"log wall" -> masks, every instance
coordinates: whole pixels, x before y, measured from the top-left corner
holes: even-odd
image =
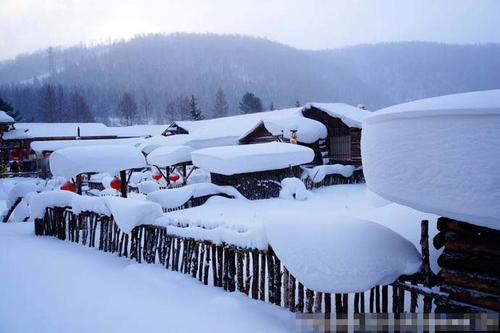
[[[438,261],[441,268],[439,276],[442,280],[441,291],[449,294],[449,298],[454,301],[451,305],[447,304],[438,304],[438,310],[444,312],[463,312],[463,306],[475,307],[480,311],[493,311],[500,312],[500,231],[446,218],[440,217],[437,224],[439,232],[433,239],[434,245],[437,249],[444,248],[443,252]]]
[[[111,217],[85,212],[75,215],[66,207],[46,208],[46,213],[43,219],[35,219],[35,235],[52,236],[132,259],[140,263],[159,264],[170,270],[181,272],[199,280],[201,284],[216,286],[230,292],[238,291],[253,299],[268,302],[288,309],[293,312],[320,313],[374,313],[431,312],[433,297],[442,297],[427,291],[418,284],[411,284],[403,278],[389,286],[377,286],[366,292],[345,294],[332,294],[313,291],[296,279],[286,268],[271,248],[264,250],[240,247],[230,244],[215,244],[210,242],[168,234],[167,228],[158,226],[144,225],[134,228],[130,234],[123,233]]]

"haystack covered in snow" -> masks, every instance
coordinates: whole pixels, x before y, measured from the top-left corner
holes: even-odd
[[[299,176],[300,170],[299,165],[310,163],[314,158],[314,152],[309,148],[303,146],[285,143],[272,142],[268,143],[210,148],[195,151],[191,154],[194,165],[211,173],[212,182],[219,185],[232,185],[246,197],[252,199],[275,197],[279,195],[280,181],[287,177]]]

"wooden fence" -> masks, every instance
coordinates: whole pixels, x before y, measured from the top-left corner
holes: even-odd
[[[306,187],[309,190],[316,188],[319,188],[324,186],[328,186],[342,184],[354,184],[365,183],[364,176],[362,170],[356,170],[351,177],[345,177],[339,174],[332,174],[326,175],[324,179],[320,182],[313,182],[309,177],[303,180]]]
[[[168,269],[184,273],[198,279],[203,284],[216,286],[228,291],[239,291],[254,299],[272,303],[289,309],[294,312],[350,313],[375,313],[432,312],[435,308],[432,302],[438,299],[445,303],[446,295],[431,291],[432,278],[428,264],[428,250],[424,250],[424,271],[411,277],[402,277],[389,286],[377,286],[365,292],[346,294],[332,294],[313,291],[296,279],[283,265],[272,249],[263,250],[244,248],[229,244],[218,244],[168,234],[168,227],[142,225],[133,229],[130,235],[122,232],[112,217],[99,215],[92,212],[83,212],[77,215],[72,213],[68,207],[46,208],[46,213],[43,219],[35,219],[35,235],[57,236],[60,240],[67,240],[132,259],[139,263],[160,264]]]

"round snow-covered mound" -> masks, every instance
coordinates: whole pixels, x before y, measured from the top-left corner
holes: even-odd
[[[368,187],[374,192],[389,200],[431,213],[496,228],[500,220],[500,90],[491,90],[431,98],[398,105],[376,112],[363,119],[363,132],[361,145],[364,171]]]
[[[265,225],[268,241],[284,265],[298,281],[308,288],[319,292],[338,293],[362,292],[374,286],[388,284],[394,281],[402,274],[413,274],[419,270],[421,262],[419,253],[412,243],[393,231],[376,223],[340,215],[323,217],[297,218],[296,213],[283,216],[272,216]]]

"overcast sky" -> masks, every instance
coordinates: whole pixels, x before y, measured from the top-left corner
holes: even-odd
[[[436,41],[452,43],[473,43],[500,42],[500,0],[142,0],[0,0],[0,60],[11,58],[18,54],[52,46],[68,46],[81,42],[101,41],[109,39],[128,38],[136,34],[152,32],[196,32],[237,33],[263,37],[299,48],[313,49],[336,48],[354,44],[414,40]]]

